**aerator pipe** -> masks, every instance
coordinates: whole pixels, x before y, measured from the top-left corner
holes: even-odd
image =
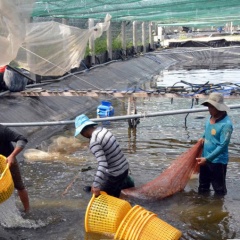
[[[96,118],[90,119],[95,122],[112,121],[122,120],[133,119],[151,117],[163,116],[190,113],[203,112],[208,111],[208,108],[204,107],[205,108],[189,109],[175,110],[169,111],[150,113],[144,113],[136,114],[121,116],[117,116],[101,118]],[[34,126],[45,126],[60,125],[64,125],[73,124],[75,120],[69,120],[65,121],[45,122],[39,122],[19,123],[1,123],[2,125],[12,127],[24,127],[29,126],[27,127]],[[228,105],[229,108],[232,109],[240,108],[240,105]]]

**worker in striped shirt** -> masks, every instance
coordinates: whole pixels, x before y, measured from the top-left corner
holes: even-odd
[[[75,137],[79,134],[85,137],[90,139],[89,148],[96,158],[98,162],[98,166],[94,181],[91,188],[92,193],[96,196],[100,195],[100,191],[103,191],[112,196],[119,197],[122,189],[134,186],[133,182],[129,181],[128,176],[129,166],[128,162],[120,148],[119,144],[116,139],[110,131],[103,127],[96,127],[97,123],[92,122],[86,115],[83,114],[75,118]],[[130,182],[130,184],[126,185],[125,182]]]

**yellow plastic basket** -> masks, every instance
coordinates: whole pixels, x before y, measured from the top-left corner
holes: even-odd
[[[104,191],[100,193],[102,194],[97,197],[93,195],[88,205],[85,215],[85,232],[108,233],[113,233],[115,234],[121,222],[125,216],[131,209],[131,205],[127,201],[107,195]]]
[[[146,222],[152,217],[157,215],[149,211],[138,205],[135,205],[128,213],[123,220],[120,225],[115,235],[114,239],[123,240],[134,240],[138,239],[138,236],[143,227],[146,223]]]
[[[149,220],[142,229],[137,238],[135,239],[144,240],[150,240],[148,239],[155,240],[179,240],[182,235],[181,231],[180,231],[174,227],[155,216],[149,219]]]
[[[120,240],[124,240],[126,236],[127,231],[129,227],[129,223],[131,223],[134,218],[135,220],[136,215],[141,211],[141,207],[139,205],[135,205],[126,215],[119,226],[116,232],[114,239]]]
[[[136,222],[131,229],[126,235],[126,239],[130,239],[134,240],[139,239],[139,235],[142,230],[147,222],[153,217],[157,215],[153,213],[144,209],[143,209],[140,214]]]
[[[14,186],[10,170],[8,164],[6,164],[6,157],[5,157],[2,155],[0,155],[0,204],[7,200],[12,194],[14,190]]]
[[[150,240],[148,239],[155,240],[177,240],[181,237],[182,233],[178,230],[167,223],[158,218],[156,214],[149,211],[138,205],[136,205],[130,210],[121,223],[115,235],[114,239],[119,240]]]

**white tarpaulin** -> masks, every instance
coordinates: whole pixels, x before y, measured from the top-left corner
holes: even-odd
[[[111,16],[107,14],[104,23],[99,23],[91,29],[80,29],[52,21],[48,22],[34,22],[30,23],[30,17],[33,5],[32,0],[10,0],[6,1],[0,0],[0,49],[1,51],[0,66],[7,65],[13,60],[21,67],[26,69],[33,73],[45,76],[58,76],[62,75],[71,69],[79,66],[84,56],[86,48],[89,38],[93,37],[95,39],[101,36],[103,32],[107,30],[110,24]]]
[[[0,50],[1,54],[0,61],[0,66],[6,65],[16,57],[18,50],[22,44],[25,39],[26,33],[26,26],[29,22],[32,9],[32,0],[0,0]]]

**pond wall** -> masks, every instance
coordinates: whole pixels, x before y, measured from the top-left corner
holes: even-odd
[[[41,87],[47,90],[52,89],[74,90],[93,89],[114,89],[121,91],[136,88],[143,83],[151,80],[153,76],[158,75],[163,69],[182,68],[186,67],[190,69],[199,68],[207,68],[214,65],[214,67],[239,67],[239,59],[240,47],[237,46],[228,48],[181,48],[167,49],[153,52],[123,61],[116,61],[96,66],[87,71],[76,72],[66,76],[61,80],[55,80]],[[28,97],[9,95],[0,96],[0,123],[17,123],[72,120],[78,115],[96,109],[100,102],[100,99],[81,96],[77,96],[65,97],[61,96],[37,97]],[[58,126],[24,127],[14,127],[17,131],[25,135],[29,141],[28,147],[35,147],[45,139],[64,129],[65,126],[56,125]]]

